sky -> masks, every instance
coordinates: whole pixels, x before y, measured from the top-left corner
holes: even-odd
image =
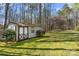
[[[54,16],[58,15],[57,14],[57,11],[63,8],[63,7],[65,3],[53,3],[51,7],[52,11],[51,15],[52,14]],[[0,24],[4,24],[4,18],[0,17]],[[0,14],[4,13],[4,10],[0,10]]]
[[[57,11],[62,8],[63,8],[64,4],[65,3],[54,3],[53,5],[52,3],[52,8],[55,9],[57,10],[55,11]]]
[[[57,15],[57,11],[63,8],[63,7],[65,3],[56,3],[52,4],[52,11],[53,9],[52,15],[55,15],[53,16]]]

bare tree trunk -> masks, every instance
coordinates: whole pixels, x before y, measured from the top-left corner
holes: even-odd
[[[38,23],[39,21],[39,25],[41,28],[41,19],[42,21],[41,16],[41,2],[39,5],[39,19]]]
[[[6,3],[5,6],[5,16],[4,27],[4,31],[7,27],[8,16],[7,18],[8,15],[9,3]]]

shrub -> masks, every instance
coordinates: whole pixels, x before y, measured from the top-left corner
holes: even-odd
[[[37,36],[39,37],[43,36],[44,33],[45,35],[45,31],[42,30],[38,30],[36,33]]]
[[[5,30],[3,36],[4,37],[5,37],[7,41],[10,41],[14,39],[16,34],[14,30],[8,29],[9,30]]]

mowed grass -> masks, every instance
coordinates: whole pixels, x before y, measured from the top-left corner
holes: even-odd
[[[53,32],[47,33],[42,37],[33,38],[24,40],[25,41],[22,41],[14,43],[12,41],[12,43],[7,45],[5,42],[0,42],[0,55],[3,55],[12,56],[10,55],[15,56],[74,56],[72,55],[77,56],[79,56],[79,32],[77,31],[68,30],[68,31],[57,32]]]

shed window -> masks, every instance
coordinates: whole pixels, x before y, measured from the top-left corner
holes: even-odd
[[[19,32],[19,34],[23,34],[23,29],[24,28],[20,27]]]
[[[14,30],[15,32],[15,25],[14,24],[10,24],[8,28]]]
[[[31,33],[34,33],[34,30],[32,28]]]
[[[31,33],[34,33],[34,27],[31,27]]]
[[[28,27],[24,28],[24,34],[27,34],[27,28]]]

